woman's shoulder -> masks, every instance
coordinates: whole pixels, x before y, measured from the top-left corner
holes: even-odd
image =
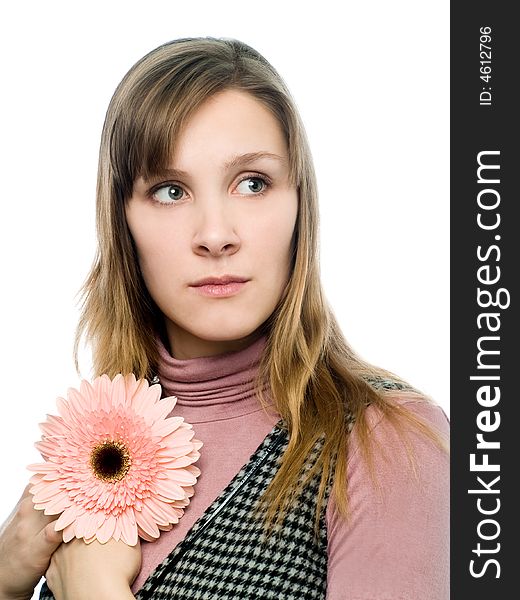
[[[378,597],[439,599],[448,597],[449,573],[449,454],[440,445],[398,413],[398,423],[394,424],[375,405],[366,407],[366,422],[372,455],[374,480],[362,449],[360,432],[354,425],[349,440],[347,479],[347,491],[349,519],[340,518],[334,496],[330,498],[327,510],[329,569],[328,581],[331,599],[370,598]],[[397,389],[389,395],[389,401],[406,410],[413,417],[417,418],[447,446],[449,435],[449,420],[442,407],[426,397]]]
[[[397,390],[388,396],[388,402],[403,410],[396,412],[396,419],[389,419],[378,406],[369,405],[366,409],[365,417],[366,435],[362,435],[355,423],[349,437],[347,463],[348,494],[355,505],[357,500],[373,495],[374,491],[378,490],[373,499],[394,496],[404,501],[406,495],[410,494],[409,501],[413,501],[412,495],[418,501],[427,503],[424,498],[435,489],[435,495],[444,495],[449,493],[449,446],[450,426],[449,419],[442,407],[431,399],[417,392]],[[403,417],[403,411],[407,414],[409,418]],[[364,449],[368,450],[369,460]],[[366,440],[367,444],[363,444],[362,440]]]
[[[449,436],[450,426],[449,418],[443,408],[431,398],[405,384],[393,380],[382,378],[372,378],[367,381],[377,389],[384,389],[387,403],[403,410],[408,414],[426,425],[429,429],[437,434],[446,441]],[[394,424],[380,408],[374,405],[369,405],[366,409],[366,421],[370,437],[377,442],[390,435],[402,438],[408,434],[412,435],[420,433],[411,425],[410,420],[402,418],[397,423],[398,427],[397,431]],[[355,452],[359,445],[359,437],[354,426],[352,433],[351,450]]]

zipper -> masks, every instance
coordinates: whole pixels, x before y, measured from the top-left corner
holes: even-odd
[[[258,470],[268,457],[268,456],[274,452],[281,446],[285,439],[284,431],[282,430],[274,440],[264,450],[250,465],[249,471],[244,475],[239,483],[216,508],[194,534],[187,545],[189,549],[193,542],[198,538],[200,533],[204,530],[233,498],[237,493],[251,478]]]

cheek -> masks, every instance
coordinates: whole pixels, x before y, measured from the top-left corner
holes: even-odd
[[[255,237],[263,248],[264,253],[269,254],[276,253],[279,258],[285,258],[291,251],[291,244],[297,220],[298,206],[297,197],[283,198],[278,206],[283,206],[285,210],[276,210],[270,211],[266,218],[255,221],[252,232],[253,240]]]
[[[132,215],[133,219],[127,216],[130,232],[136,248],[138,263],[143,277],[148,288],[164,283],[166,277],[170,279],[175,278],[176,272],[179,262],[176,258],[180,256],[183,243],[185,243],[171,227],[165,227],[163,223],[150,223],[144,218],[140,219],[138,215]]]
[[[146,284],[150,288],[159,288],[168,282],[173,283],[182,280],[182,267],[183,261],[179,259],[183,256],[182,249],[182,245],[177,238],[171,237],[167,239],[162,239],[157,236],[154,240],[147,240],[138,251],[138,259],[142,274]]]
[[[281,283],[286,283],[291,265],[293,233],[296,225],[297,205],[293,209],[282,214],[278,213],[273,220],[272,214],[264,219],[259,219],[254,222],[248,232],[249,244],[253,251],[253,264],[260,268],[268,277],[275,278]]]

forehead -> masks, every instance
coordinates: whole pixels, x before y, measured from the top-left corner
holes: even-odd
[[[173,158],[177,160],[193,160],[203,156],[217,158],[263,151],[287,158],[287,145],[281,125],[271,111],[261,102],[250,94],[239,90],[226,90],[212,96],[200,105],[188,119],[176,140]]]

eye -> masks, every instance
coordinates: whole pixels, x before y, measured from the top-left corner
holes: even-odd
[[[173,184],[168,184],[158,187],[152,191],[151,195],[154,200],[162,204],[171,204],[181,199],[184,193],[183,189],[179,185]]]
[[[268,181],[262,177],[256,176],[248,176],[239,183],[237,187],[238,192],[242,194],[260,194],[266,191],[268,185]]]

